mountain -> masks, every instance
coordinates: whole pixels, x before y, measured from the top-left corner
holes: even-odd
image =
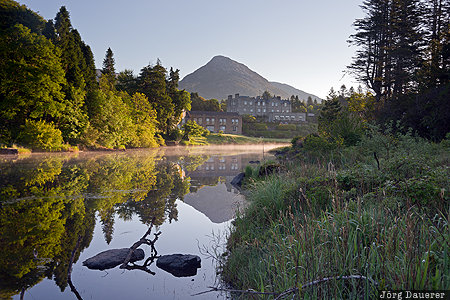
[[[321,101],[319,97],[297,89],[289,85],[276,82],[270,82],[266,79],[243,64],[224,56],[215,56],[209,62],[192,73],[185,76],[179,83],[179,87],[190,92],[196,92],[201,96],[207,99],[225,99],[230,95],[238,94],[246,96],[258,96],[267,90],[272,94],[286,99],[293,95],[298,95],[300,99],[306,100],[308,96]]]

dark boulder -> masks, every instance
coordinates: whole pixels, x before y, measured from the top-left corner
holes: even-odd
[[[166,271],[170,273],[176,277],[186,277],[193,276],[197,274],[197,269],[201,267],[201,260],[199,256],[195,255],[171,254],[173,255],[164,255],[158,258],[156,263],[157,267]]]
[[[240,188],[242,184],[242,182],[245,176],[245,173],[240,173],[232,179],[231,184],[231,185],[235,187]]]
[[[83,265],[91,269],[101,270],[110,269],[115,267],[123,263],[127,257],[130,248],[122,248],[120,249],[113,249],[101,252],[94,256],[84,261]],[[145,255],[144,251],[141,249],[136,249],[132,254],[131,258],[128,262],[135,262],[144,259]]]

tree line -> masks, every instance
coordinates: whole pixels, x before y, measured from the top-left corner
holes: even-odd
[[[349,68],[357,77],[361,81],[366,84],[374,98],[373,112],[380,123],[385,123],[390,120],[397,121],[405,128],[411,128],[424,137],[439,140],[443,139],[449,130],[450,125],[448,116],[450,112],[449,90],[450,66],[450,0],[365,0],[362,7],[365,12],[364,17],[354,22],[356,33],[351,36],[349,42],[359,48]]]
[[[159,60],[156,64],[143,67],[137,77],[129,69],[116,75],[114,64],[114,55],[111,49],[106,51],[101,77],[97,79],[94,59],[91,49],[82,39],[78,31],[72,26],[69,13],[65,7],[61,7],[54,20],[46,20],[36,13],[12,0],[2,0],[0,6],[0,144],[10,146],[16,143],[40,150],[60,150],[75,145],[92,148],[151,147],[164,143],[164,138],[170,135],[181,118],[183,111],[190,109],[190,93],[178,90],[179,70],[166,69]]]

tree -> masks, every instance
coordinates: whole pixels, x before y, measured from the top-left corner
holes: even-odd
[[[166,84],[166,77],[167,71],[161,64],[157,64],[154,66],[149,65],[142,69],[138,78],[139,91],[145,94],[157,112],[158,128],[162,133],[169,133],[171,123],[169,119],[174,115],[174,109],[175,107],[171,99],[167,93]]]
[[[115,86],[116,79],[115,66],[115,62],[111,48],[108,48],[104,59],[103,62],[102,74],[106,79],[109,84],[113,87]]]
[[[71,103],[70,108],[66,114],[67,118],[64,127],[60,127],[65,139],[71,142],[78,142],[81,135],[84,131],[88,123],[88,118],[85,107],[86,95],[87,95],[86,82],[87,75],[83,72],[88,69],[85,56],[83,54],[82,48],[84,44],[78,31],[73,29],[70,20],[69,13],[63,5],[57,14],[55,19],[56,39],[54,43],[62,50],[61,61],[65,74],[67,83],[62,87],[67,99]],[[92,69],[92,62],[90,66]]]
[[[157,143],[154,136],[155,136],[157,125],[156,115],[157,115],[156,111],[153,109],[145,95],[140,93],[135,93],[131,99],[131,117],[135,126],[135,132],[134,139],[132,140],[130,145],[133,147],[156,147]]]
[[[195,93],[194,92],[190,94],[191,104],[191,110],[196,111],[221,111],[222,109],[221,105],[217,99],[213,99],[207,100]]]
[[[15,1],[11,0],[2,0],[0,3],[0,31],[5,30],[17,24],[21,24],[29,29],[34,33],[40,34],[44,27],[45,21],[41,16],[29,9],[25,5],[21,5]]]
[[[201,136],[206,134],[207,130],[201,126],[196,123],[196,122],[192,120],[189,120],[182,126],[183,132],[184,130],[183,139],[188,140],[189,140],[190,137]]]
[[[66,118],[65,114],[72,103],[66,102],[61,86],[65,84],[64,72],[61,65],[60,52],[49,40],[32,32],[22,25],[18,24],[7,30],[0,32],[0,120],[1,136],[5,138],[4,142],[11,143],[18,137],[20,126],[25,124],[26,119],[53,121],[60,126],[65,122]]]
[[[133,70],[126,69],[125,70],[119,73],[117,77],[116,88],[116,89],[120,91],[124,91],[131,95],[132,95],[138,91],[138,84],[137,77],[133,74]]]
[[[191,101],[190,94],[184,90],[178,90],[179,74],[179,70],[174,71],[172,67],[169,73],[169,77],[167,81],[167,93],[171,99],[174,106],[173,112],[173,116],[168,120],[168,130],[170,130],[181,121],[181,117],[183,112],[191,109]]]
[[[269,91],[264,91],[263,95],[262,93],[262,97],[264,100],[268,100],[272,98],[273,97],[270,93]]]

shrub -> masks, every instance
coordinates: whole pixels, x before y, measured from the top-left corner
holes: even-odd
[[[31,120],[27,119],[22,127],[22,131],[19,136],[19,141],[23,144],[30,147],[35,150],[53,151],[57,151],[61,149],[63,145],[63,140],[62,135],[60,130],[55,127],[53,123],[48,123],[43,120]]]
[[[276,126],[277,131],[278,130],[289,131],[295,131],[297,128],[298,127],[294,124],[280,124]]]
[[[334,143],[329,142],[326,138],[319,136],[315,134],[309,134],[305,139],[303,143],[303,146],[305,150],[313,152],[316,151],[325,151],[332,150],[336,148],[336,144]]]

